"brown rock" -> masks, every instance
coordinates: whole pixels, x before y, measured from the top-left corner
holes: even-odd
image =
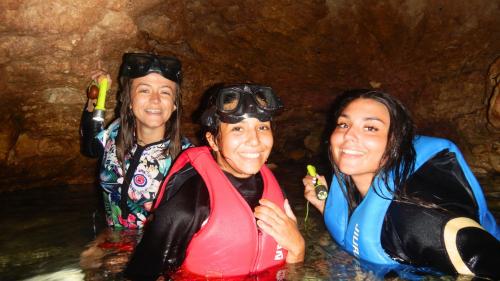
[[[324,132],[332,101],[341,91],[351,88],[380,88],[400,98],[413,113],[421,132],[449,138],[458,143],[475,172],[492,174],[499,171],[498,164],[500,154],[493,144],[499,139],[498,78],[500,41],[498,3],[486,0],[453,2],[423,1],[374,1],[368,5],[363,1],[282,1],[237,1],[231,0],[197,1],[150,0],[128,1],[7,0],[0,2],[0,90],[3,105],[0,109],[0,160],[1,184],[20,182],[42,184],[58,182],[87,182],[95,179],[95,160],[85,158],[78,153],[78,127],[90,74],[100,60],[116,82],[122,54],[129,51],[149,51],[178,56],[183,61],[185,77],[183,86],[185,134],[193,138],[199,128],[190,117],[198,107],[202,93],[214,83],[250,81],[271,85],[284,101],[287,110],[276,119],[275,152],[281,155],[291,154],[295,160],[320,151],[326,136]],[[107,102],[107,121],[113,119],[117,86],[115,82]]]
[[[491,125],[496,129],[500,130],[500,57],[490,66],[488,77],[488,83],[487,89],[491,91],[488,92],[490,95],[488,99],[488,120]]]

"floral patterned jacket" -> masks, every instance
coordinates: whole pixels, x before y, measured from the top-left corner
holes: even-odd
[[[148,216],[160,185],[169,170],[172,163],[171,157],[163,153],[164,149],[168,146],[169,140],[164,140],[144,146],[135,144],[130,152],[125,158],[126,173],[125,174],[116,154],[116,140],[118,133],[121,120],[117,119],[109,125],[107,129],[103,130],[95,136],[104,148],[100,172],[100,184],[103,189],[105,211],[108,225],[113,227],[134,229],[143,227]],[[182,139],[182,149],[192,146],[186,138]],[[126,195],[127,200],[120,200]],[[123,184],[125,180],[128,184]]]

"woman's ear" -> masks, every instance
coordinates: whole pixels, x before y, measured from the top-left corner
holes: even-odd
[[[213,134],[209,132],[206,132],[205,137],[209,145],[213,151],[219,151],[218,146],[216,142],[216,140]]]

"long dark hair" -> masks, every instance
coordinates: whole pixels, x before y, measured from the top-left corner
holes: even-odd
[[[341,95],[335,102],[333,117],[335,124],[346,107],[355,100],[360,99],[370,99],[378,102],[382,104],[387,108],[390,118],[390,123],[386,148],[382,157],[383,163],[376,172],[376,176],[381,178],[387,191],[394,194],[396,199],[406,199],[405,183],[414,169],[416,154],[413,145],[413,140],[415,136],[415,125],[410,113],[404,105],[396,98],[382,91],[368,90],[361,89],[348,91]],[[330,150],[329,155],[334,171],[335,175],[342,185],[346,187],[344,192],[349,204],[351,211],[355,209],[360,199],[360,195],[351,177],[342,173],[334,162]],[[376,189],[374,191],[381,195],[383,193]],[[394,185],[394,192],[389,186]]]
[[[125,157],[131,150],[137,141],[136,132],[136,120],[131,108],[131,87],[133,79],[126,77],[120,77],[120,84],[119,99],[121,104],[119,108],[120,124],[120,128],[117,140],[117,158],[121,163],[124,172],[125,170]],[[174,103],[176,108],[165,125],[165,133],[164,138],[168,138],[170,141],[168,146],[164,150],[164,154],[169,156],[174,160],[181,151],[181,142],[180,121],[182,112],[181,93],[180,84],[176,82],[176,89]]]

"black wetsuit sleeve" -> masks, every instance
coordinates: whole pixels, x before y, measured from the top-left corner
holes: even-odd
[[[382,230],[381,239],[382,247],[393,258],[401,262],[423,267],[432,267],[447,273],[457,273],[450,259],[444,240],[444,228],[450,220],[459,217],[466,217],[477,221],[476,203],[470,187],[457,162],[454,154],[444,151],[433,158],[424,165],[408,180],[406,188],[412,199],[405,201],[393,201],[387,211]],[[473,227],[467,227],[460,230],[455,241],[461,259],[474,274],[481,277],[500,278],[500,268],[498,264],[500,257],[500,242],[486,231]]]
[[[473,227],[467,227],[458,231],[456,241],[458,251],[462,259],[469,269],[477,276],[490,278],[494,280],[500,280],[500,268],[499,264],[500,258],[500,242],[492,235],[481,229]]]
[[[400,262],[410,264],[421,267],[432,267],[448,273],[454,272],[453,266],[447,257],[445,246],[442,237],[442,233],[445,222],[451,219],[450,215],[437,210],[425,208],[411,203],[393,202],[390,207],[386,215],[381,235],[382,245],[385,251],[393,258]]]
[[[388,211],[382,232],[382,244],[387,253],[398,261],[422,267],[432,267],[446,273],[457,273],[451,261],[444,240],[444,229],[447,222],[459,216],[452,213],[437,209],[426,208],[413,204],[393,203]],[[497,263],[500,259],[500,241],[483,229],[472,227],[465,227],[458,231],[455,244],[462,261],[476,276],[500,280],[500,267]]]
[[[92,119],[94,113],[88,112],[85,108],[82,114],[80,126],[80,149],[82,154],[88,157],[96,158],[100,158],[103,154],[104,149],[100,142],[97,140],[96,136],[99,132],[103,130],[103,122],[96,121]]]
[[[188,165],[172,177],[167,186],[167,192],[154,212],[151,219],[146,226],[143,237],[137,246],[125,270],[125,277],[131,280],[156,280],[160,275],[174,271],[181,265],[184,260],[187,247],[193,236],[200,229],[203,222],[208,218],[210,201],[207,188],[201,177]]]

